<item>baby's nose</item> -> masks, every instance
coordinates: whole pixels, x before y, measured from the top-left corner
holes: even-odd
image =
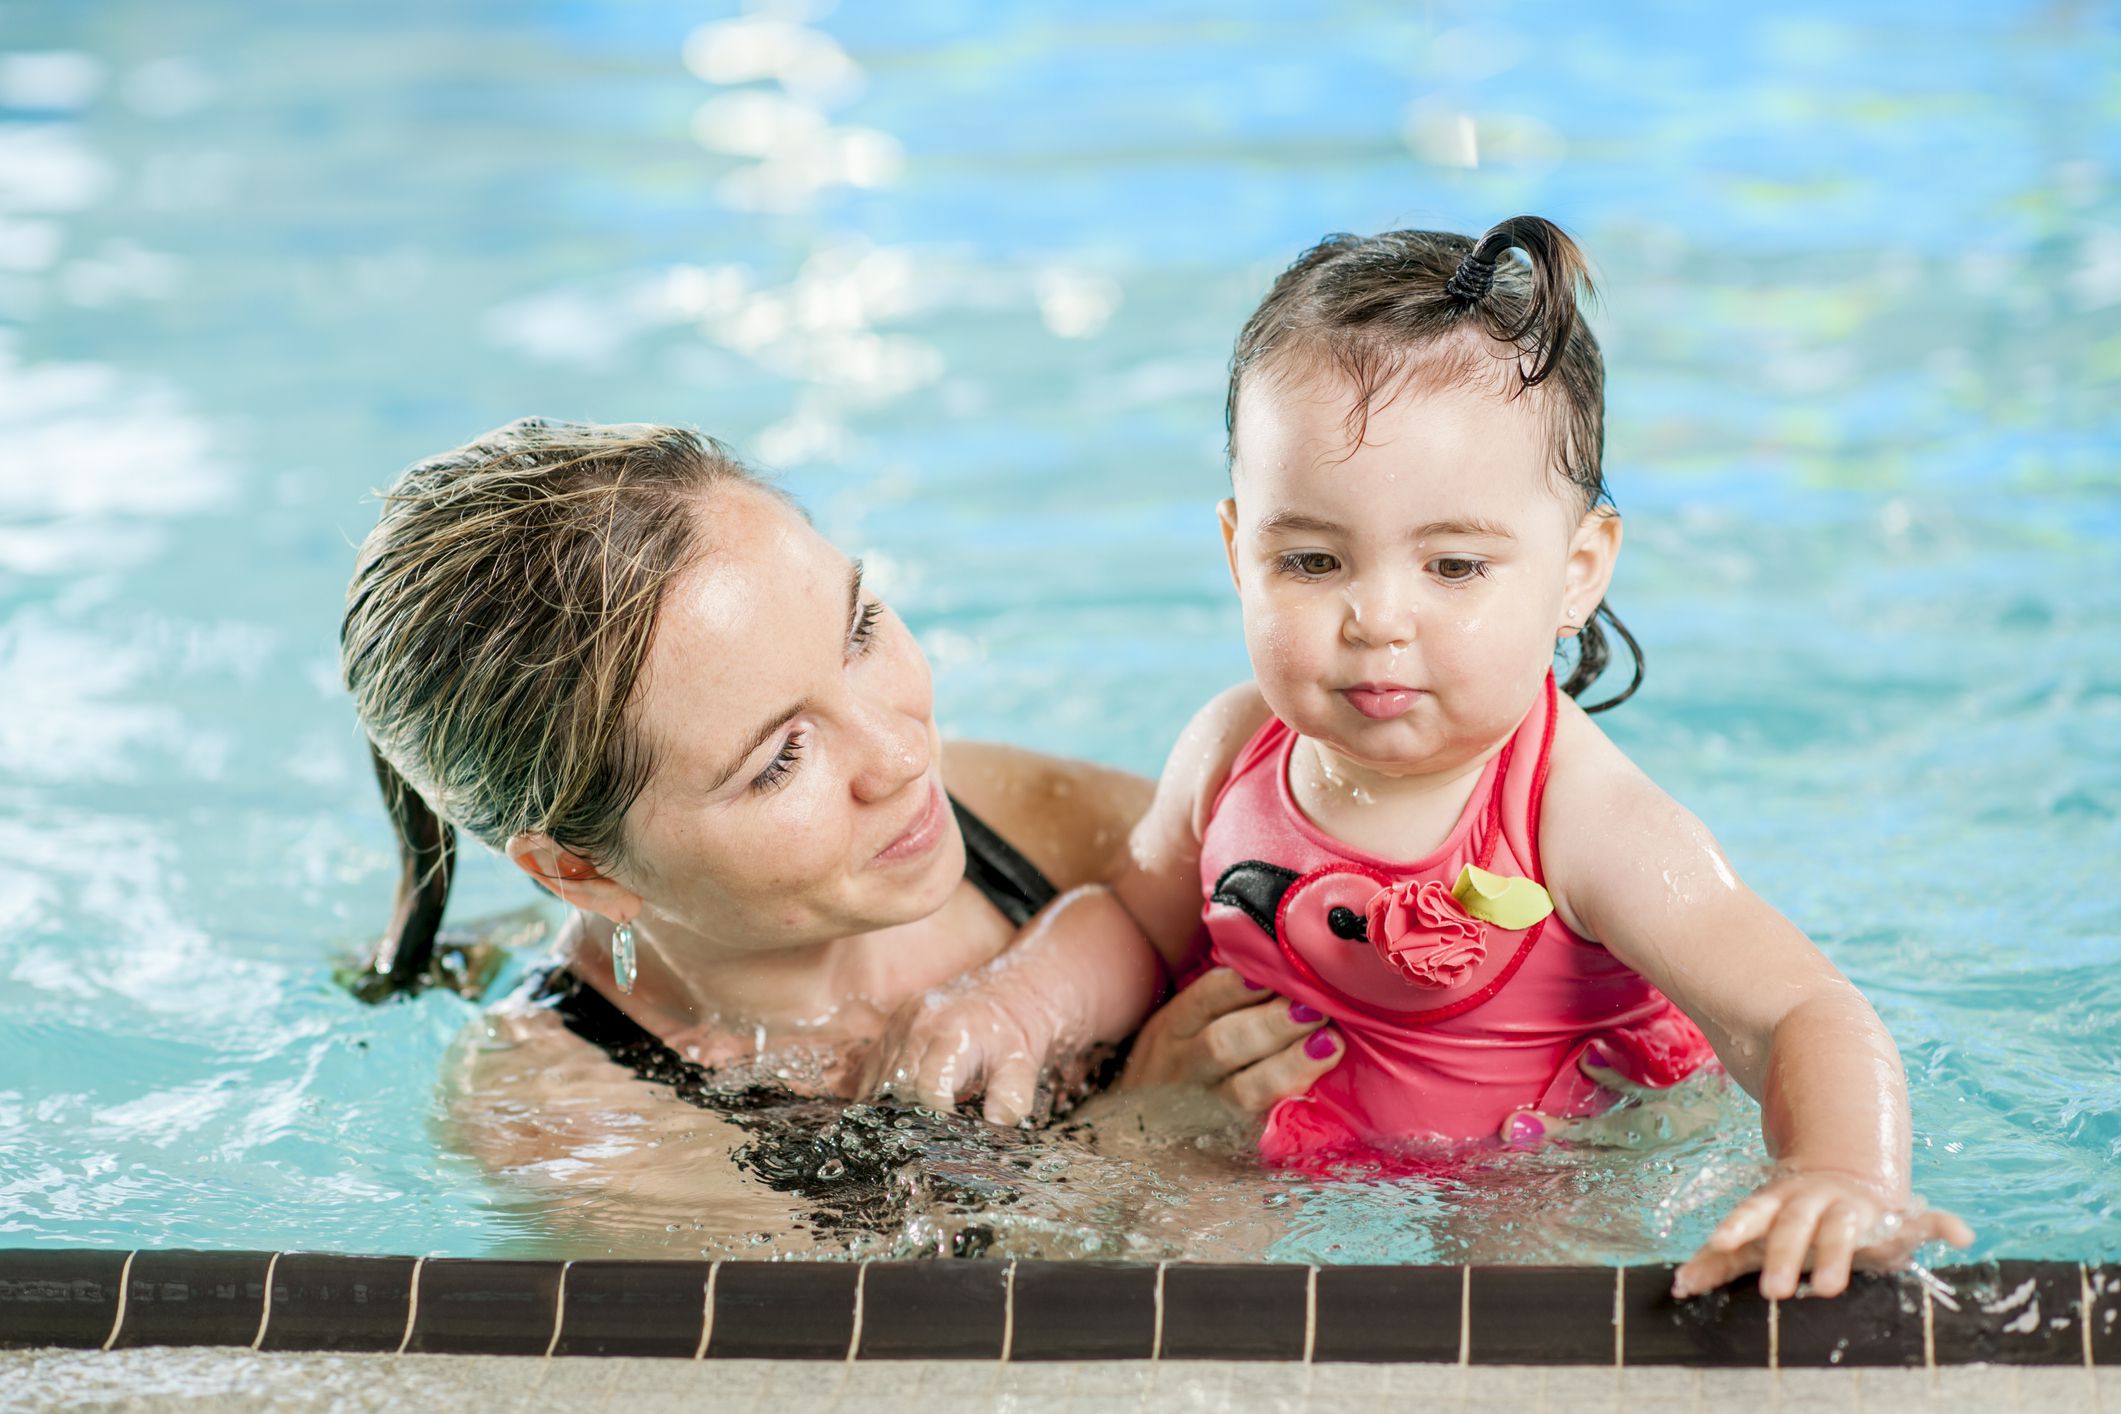
[[[1396,592],[1390,583],[1356,583],[1349,586],[1344,595],[1347,608],[1343,623],[1343,636],[1351,645],[1374,647],[1409,643],[1414,639],[1418,616],[1411,598]]]

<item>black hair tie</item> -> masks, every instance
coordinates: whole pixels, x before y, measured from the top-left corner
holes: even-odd
[[[1444,291],[1458,301],[1471,304],[1480,302],[1490,292],[1497,267],[1496,260],[1482,258],[1477,248],[1464,257],[1446,284]]]

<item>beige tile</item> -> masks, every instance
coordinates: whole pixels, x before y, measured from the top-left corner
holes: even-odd
[[[2017,1371],[2011,1367],[1973,1365],[1939,1367],[1931,1387],[1927,1409],[1932,1414],[1997,1414],[2015,1409]]]
[[[1856,1372],[1851,1370],[1806,1368],[1782,1370],[1777,1378],[1780,1396],[1777,1405],[1782,1414],[1853,1414],[1857,1407]]]
[[[1771,1409],[1778,1393],[1775,1375],[1767,1370],[1740,1369],[1699,1370],[1699,1408],[1708,1411],[1750,1411]]]
[[[1623,1408],[1643,1414],[1686,1414],[1696,1408],[1700,1400],[1700,1380],[1698,1371],[1681,1367],[1639,1367],[1623,1371],[1619,1379],[1620,1401]]]
[[[922,1361],[922,1376],[919,1387],[921,1396],[989,1398],[998,1387],[1003,1367],[996,1361]]]
[[[2103,1382],[2081,1367],[2030,1367],[2018,1370],[2017,1409],[2025,1414],[2075,1414],[2104,1405],[2108,1411],[2121,1411],[2121,1383],[2100,1388]]]
[[[1147,1360],[1086,1362],[1059,1366],[1069,1372],[1068,1391],[1076,1397],[1100,1396],[1115,1399],[1137,1399],[1150,1389],[1157,1367]]]

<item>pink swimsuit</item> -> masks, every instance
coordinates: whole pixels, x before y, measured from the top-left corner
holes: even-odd
[[[1452,832],[1430,856],[1407,864],[1375,858],[1333,839],[1306,819],[1290,792],[1288,770],[1296,733],[1272,719],[1243,747],[1211,809],[1203,840],[1204,915],[1215,961],[1330,1016],[1348,1052],[1306,1095],[1279,1103],[1268,1116],[1262,1155],[1276,1164],[1357,1154],[1379,1141],[1412,1137],[1493,1138],[1514,1111],[1527,1107],[1558,1116],[1597,1113],[1618,1097],[1586,1078],[1577,1061],[1596,1043],[1610,1066],[1642,1086],[1671,1086],[1714,1057],[1701,1031],[1658,990],[1601,946],[1578,937],[1555,915],[1516,933],[1467,918],[1445,901],[1450,917],[1438,930],[1411,923],[1412,945],[1395,966],[1367,936],[1366,914],[1389,886],[1411,903],[1417,893],[1443,900],[1465,864],[1541,882],[1537,839],[1558,700],[1552,673],[1521,726],[1488,764]]]

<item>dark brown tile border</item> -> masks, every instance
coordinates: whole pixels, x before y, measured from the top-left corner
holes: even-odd
[[[1186,1359],[1723,1367],[1915,1367],[1975,1363],[2121,1366],[2121,1265],[2007,1260],[1922,1274],[1860,1275],[1842,1297],[1765,1302],[1749,1280],[1683,1303],[1669,1298],[1672,1267],[1316,1267],[1258,1264],[953,1261],[835,1262],[551,1262],[281,1253],[0,1249],[0,1348],[218,1345],[283,1350],[666,1356],[671,1358],[1055,1360]]]
[[[1669,1295],[1675,1266],[1664,1264],[1625,1268],[1622,1309],[1625,1365],[1684,1366],[1698,1368],[1765,1368],[1770,1358],[1769,1302],[1760,1296],[1756,1284],[1742,1281],[1700,1297],[1679,1301]]]
[[[705,1353],[708,1358],[847,1359],[855,1332],[855,1308],[858,1268],[851,1263],[825,1262],[750,1263],[726,1261],[717,1267],[710,1338]]]
[[[1316,1279],[1314,1361],[1386,1363],[1416,1362],[1451,1363],[1460,1359],[1463,1331],[1464,1269],[1460,1267],[1349,1266],[1320,1268]]]
[[[257,1339],[263,1324],[267,1274],[274,1261],[273,1254],[262,1252],[143,1251],[135,1253],[125,1281],[125,1310],[111,1344],[112,1348],[151,1346],[249,1346]]]
[[[1306,1359],[1312,1268],[1286,1265],[1171,1263],[1162,1268],[1161,1359],[1296,1361]]]
[[[2020,1365],[2075,1364],[2084,1360],[2083,1277],[2081,1269],[2059,1264],[2006,1261],[1954,1270],[1929,1291],[1935,1363],[1950,1364],[1979,1362]]]
[[[555,1262],[434,1258],[420,1263],[415,1283],[415,1309],[404,1351],[419,1353],[545,1355],[554,1342],[563,1264]]]
[[[1620,1268],[1483,1266],[1472,1269],[1468,1305],[1470,1363],[1482,1365],[1614,1364],[1617,1348],[1615,1314]]]
[[[1007,1337],[1010,1275],[1007,1262],[987,1260],[882,1261],[865,1264],[861,1288],[862,1325],[857,1359],[1001,1359]]]
[[[280,1351],[396,1352],[404,1341],[411,1307],[412,1277],[419,1263],[408,1257],[376,1257],[318,1253],[283,1253],[272,1266],[271,1304],[260,1349]]]
[[[1859,1272],[1852,1277],[1847,1291],[1834,1298],[1803,1297],[1776,1303],[1778,1362],[1782,1367],[1922,1367],[1926,1357],[1924,1297],[1919,1281]]]
[[[118,1311],[122,1275],[129,1255],[123,1251],[0,1249],[0,1348],[45,1347],[102,1347],[113,1333]]]
[[[1013,1281],[1013,1327],[1010,1359],[1018,1361],[1148,1359],[1156,1352],[1157,1270],[1151,1265],[1098,1262],[1039,1262],[1019,1263]]]
[[[566,1265],[559,1336],[553,1348],[555,1355],[624,1355],[692,1359],[698,1356],[705,1333],[706,1296],[713,1265],[703,1261],[575,1261]]]
[[[2100,1366],[2121,1366],[2121,1264],[2092,1264],[2081,1270],[2080,1285],[2091,1297],[2087,1315],[2087,1357],[2090,1363]]]

